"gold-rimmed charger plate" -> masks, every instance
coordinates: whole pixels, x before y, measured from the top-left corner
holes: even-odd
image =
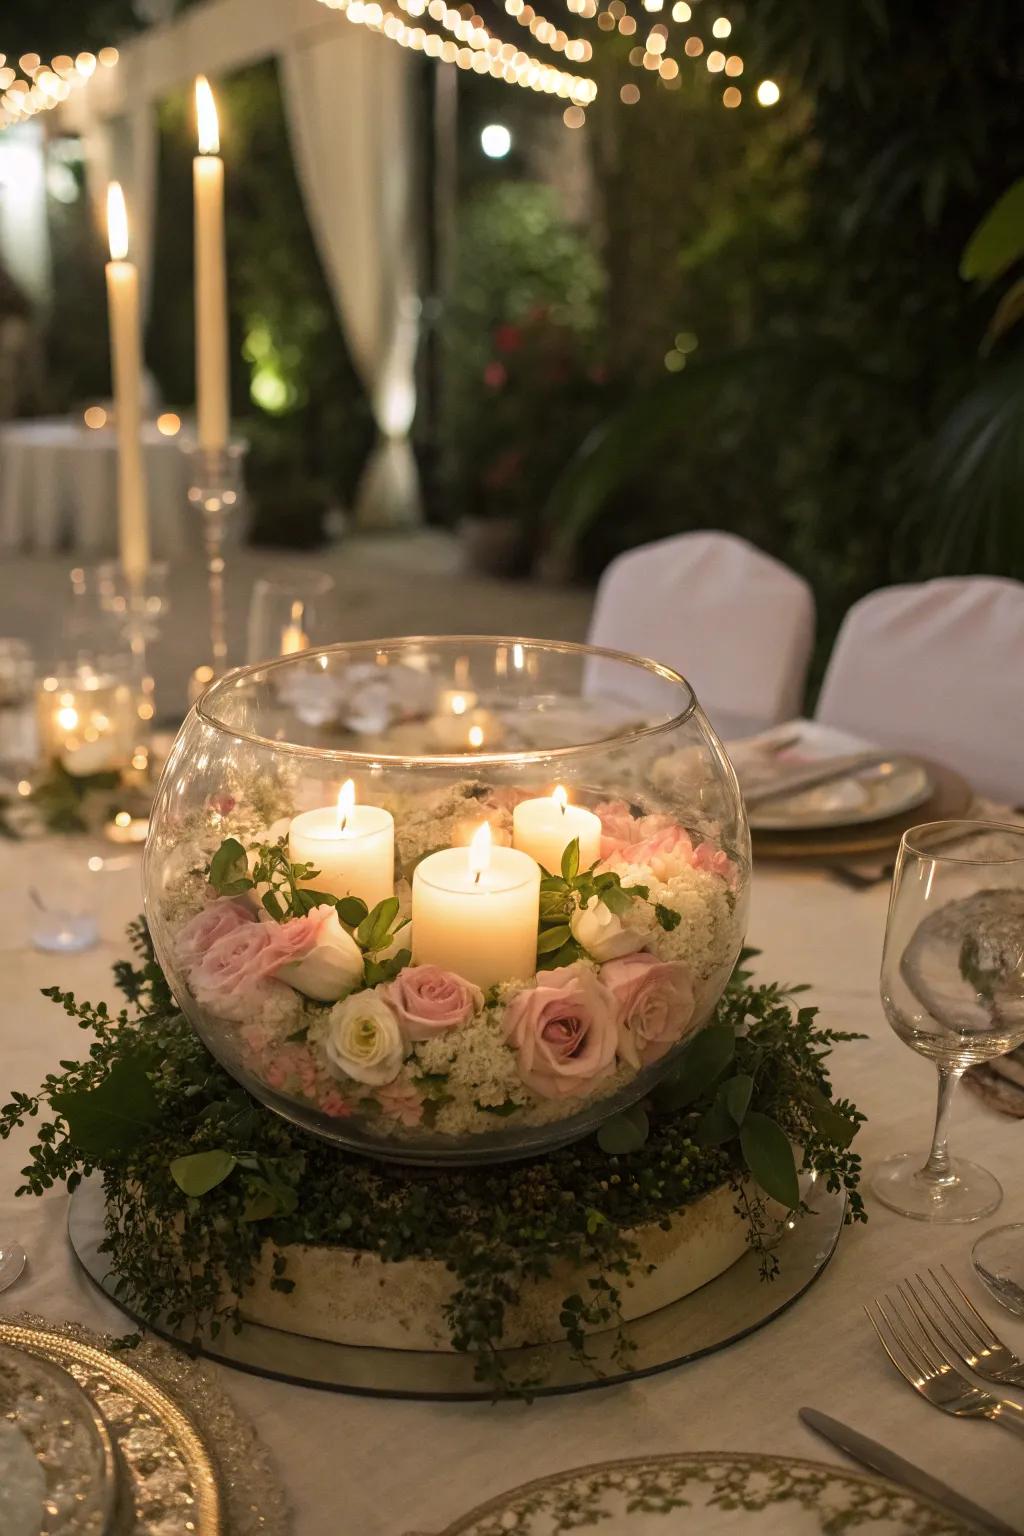
[[[932,793],[926,801],[899,814],[869,824],[799,832],[771,832],[751,831],[755,858],[818,861],[825,859],[866,857],[876,854],[895,853],[903,833],[913,826],[933,821],[960,818],[968,812],[974,797],[970,784],[954,770],[926,761],[922,761],[933,783]]]
[[[0,1320],[0,1344],[27,1351],[64,1368],[92,1401],[109,1426],[119,1454],[129,1497],[117,1526],[118,1536],[146,1536],[151,1531],[173,1536],[225,1536],[222,1504],[215,1468],[201,1436],[189,1415],[156,1383],[115,1354],[63,1334]]]

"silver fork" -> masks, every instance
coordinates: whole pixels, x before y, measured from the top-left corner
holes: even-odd
[[[1001,1399],[973,1385],[949,1360],[917,1309],[910,1293],[901,1285],[897,1287],[904,1309],[890,1296],[885,1297],[889,1312],[877,1298],[874,1303],[877,1318],[869,1307],[865,1311],[890,1360],[907,1382],[932,1405],[957,1417],[984,1418],[1003,1425],[1024,1438],[1024,1408],[1008,1400]]]
[[[926,1312],[929,1325],[947,1351],[984,1380],[1004,1385],[1024,1387],[1024,1362],[1000,1340],[944,1265],[945,1280],[932,1269],[928,1271],[930,1281],[920,1274],[907,1281],[907,1286],[913,1291],[920,1309]],[[936,1309],[945,1321],[945,1329],[941,1326],[935,1315]]]

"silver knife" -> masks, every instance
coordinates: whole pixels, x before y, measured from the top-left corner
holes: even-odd
[[[863,752],[825,759],[792,770],[742,793],[748,808],[779,798],[783,798],[845,778],[854,778],[871,770],[876,771],[896,761],[892,753],[874,752]]]
[[[997,1536],[1023,1536],[1019,1528],[1013,1527],[961,1495],[938,1479],[852,1428],[812,1408],[804,1407],[799,1410],[800,1419],[820,1435],[853,1459],[895,1482],[922,1494],[974,1525]]]

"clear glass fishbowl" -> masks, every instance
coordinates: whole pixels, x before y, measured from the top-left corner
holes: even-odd
[[[734,771],[686,681],[666,667],[628,655],[565,643],[494,637],[445,637],[344,644],[302,652],[230,673],[205,691],[181,727],[158,788],[145,860],[146,907],[157,953],[183,1011],[216,1059],[264,1105],[322,1137],[362,1153],[407,1163],[480,1163],[534,1155],[579,1138],[650,1091],[713,1013],[744,940],[750,865],[749,835]]]

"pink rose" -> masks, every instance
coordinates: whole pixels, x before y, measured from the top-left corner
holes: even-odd
[[[601,980],[618,1006],[619,1056],[636,1068],[658,1060],[686,1035],[696,1008],[691,972],[683,962],[663,962],[648,953],[635,953],[609,962],[602,967]]]
[[[446,1030],[467,1024],[483,1005],[483,992],[456,974],[432,965],[404,967],[395,980],[381,988],[381,992],[396,1014],[402,1034],[409,1041],[427,1040]]]
[[[562,1098],[586,1094],[597,1081],[613,1073],[617,1042],[617,1012],[615,1001],[591,969],[578,963],[539,974],[535,987],[525,989],[511,997],[502,1020],[507,1042],[517,1050],[519,1070],[524,1082],[540,1098]]]
[[[192,968],[189,980],[196,1001],[221,1017],[241,1022],[249,1011],[254,1010],[268,986],[266,964],[271,925],[255,922],[247,922],[235,926],[218,938]]]
[[[329,914],[335,911],[335,907],[326,905],[314,909],[303,917],[291,918],[282,923],[271,920],[262,924],[269,932],[265,950],[265,975],[276,975],[281,967],[304,958],[316,945],[321,927]]]
[[[192,918],[179,933],[175,942],[178,962],[186,972],[196,966],[217,941],[240,928],[254,926],[255,918],[250,909],[243,904],[230,899],[219,899]]]

